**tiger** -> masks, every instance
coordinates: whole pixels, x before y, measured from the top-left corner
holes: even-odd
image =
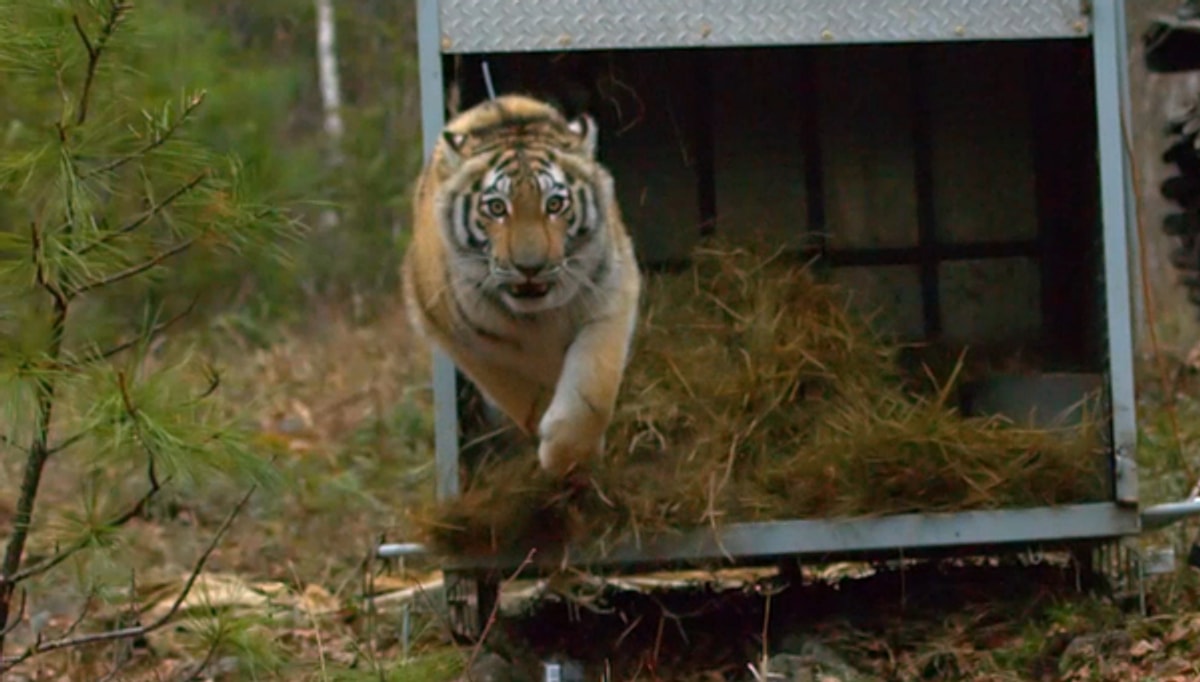
[[[525,436],[536,437],[538,467],[553,476],[564,477],[580,470],[602,453],[629,357],[643,287],[633,243],[616,198],[612,174],[597,158],[598,125],[587,112],[569,120],[556,106],[528,95],[508,94],[484,101],[454,116],[444,127],[415,183],[413,232],[401,265],[406,312],[419,334],[443,352],[476,387],[490,405],[513,421]]]

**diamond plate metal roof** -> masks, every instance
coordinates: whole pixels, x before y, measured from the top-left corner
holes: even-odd
[[[440,0],[441,48],[444,53],[545,51],[635,48],[766,45],[1081,37],[1090,33],[1090,23],[1084,9],[1085,0],[459,0]]]

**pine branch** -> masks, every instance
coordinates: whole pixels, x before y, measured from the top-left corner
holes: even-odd
[[[124,225],[84,245],[76,250],[77,254],[83,255],[100,246],[108,244],[117,238],[136,230],[170,206],[177,200],[193,190],[203,182],[210,177],[210,170],[205,170],[172,192],[166,197]]]
[[[101,524],[107,528],[119,528],[143,514],[148,504],[161,490],[165,482],[159,482],[155,466],[155,454],[144,441],[140,438],[148,456],[147,465],[147,476],[150,488],[129,509]],[[90,544],[90,536],[78,540],[67,548],[58,552],[53,556],[39,563],[21,570],[8,579],[10,583],[18,583],[50,570]],[[137,410],[132,402],[124,375],[119,373],[119,385],[126,411],[136,424]],[[56,451],[67,447],[71,439],[56,447]],[[80,437],[85,434],[76,434]]]
[[[35,268],[35,282],[48,293],[54,301],[56,308],[60,307],[65,310],[68,304],[68,297],[51,277],[46,260],[41,228],[35,222],[30,224],[31,238],[31,249],[33,261]]]
[[[78,369],[93,363],[108,359],[135,346],[142,341],[149,341],[165,331],[179,321],[191,314],[198,303],[198,299],[193,299],[184,310],[172,317],[162,322],[157,323],[143,333],[136,337],[104,350],[91,357],[76,361],[66,367],[68,369]],[[86,432],[75,435],[56,446],[51,450],[55,452],[64,449],[86,435]]]
[[[74,297],[92,290],[108,286],[143,273],[190,248],[197,238],[190,238],[173,246],[138,264],[104,277],[86,282],[70,290],[69,296]]]
[[[118,0],[113,0],[110,5],[110,10],[100,30],[99,35],[94,43],[90,40],[77,14],[72,17],[73,24],[84,46],[88,56],[88,62],[85,73],[85,77],[80,98],[80,106],[75,123],[77,127],[86,121],[93,82],[102,56],[109,40],[123,17],[134,5]]]
[[[205,372],[208,382],[207,386],[195,400],[198,403],[212,396],[219,388],[221,384],[221,376],[218,370],[210,364],[205,364]]]
[[[8,582],[15,584],[47,572],[90,544],[91,538],[86,537],[76,541],[65,549],[61,550],[54,555],[38,563],[20,570],[8,578]],[[107,528],[119,528],[143,514],[147,505],[161,490],[163,486],[156,478],[151,467],[150,480],[150,487],[139,499],[124,512],[106,521],[102,525]]]
[[[133,424],[138,439],[147,455],[147,476],[153,491],[161,488],[156,472],[156,453],[144,436],[139,418],[139,411],[134,404],[128,389],[128,384],[124,372],[118,372],[118,384],[123,403],[127,414]]]
[[[51,456],[67,449],[74,445],[91,433],[91,430],[84,430],[69,437],[62,440],[62,441],[51,447],[49,453]]]
[[[205,549],[194,565],[180,593],[166,612],[149,624],[132,626],[108,631],[60,638],[48,641],[37,640],[20,655],[6,659],[0,659],[0,673],[6,672],[37,655],[53,651],[145,636],[163,627],[176,615],[197,581],[211,555],[224,537],[234,521],[240,514],[258,487],[253,484],[225,518]]]
[[[55,403],[56,384],[51,374],[36,380],[36,402],[34,436],[28,451],[10,536],[6,544],[3,559],[0,563],[0,629],[7,624],[16,583],[11,579],[20,570],[42,476],[50,454],[49,442]],[[57,364],[61,356],[68,312],[68,298],[49,280],[41,253],[41,234],[35,222],[32,227],[34,257],[37,283],[49,293],[54,303],[50,323],[51,334],[47,356],[51,364]],[[4,648],[4,635],[0,632],[0,653]]]
[[[86,180],[96,175],[117,170],[128,163],[145,156],[159,147],[168,142],[204,101],[206,93],[201,90],[190,98],[178,117],[164,130],[155,132],[151,141],[134,151],[79,175],[79,180]]]

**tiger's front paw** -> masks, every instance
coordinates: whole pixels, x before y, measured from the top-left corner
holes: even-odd
[[[595,457],[599,456],[604,447],[604,439],[603,426],[586,419],[571,419],[569,415],[557,416],[552,408],[539,426],[540,441],[538,451],[539,462],[543,470],[555,476],[564,476],[575,468],[586,464]]]

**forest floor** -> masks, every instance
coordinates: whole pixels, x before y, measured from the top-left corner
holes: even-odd
[[[791,586],[773,569],[575,580],[571,591],[527,581],[507,583],[485,646],[455,645],[448,632],[441,574],[431,562],[410,558],[405,565],[368,561],[377,542],[408,540],[407,508],[432,494],[432,424],[427,352],[415,342],[397,310],[366,324],[352,324],[337,310],[317,310],[306,328],[268,342],[251,342],[247,332],[218,324],[204,334],[224,367],[223,390],[259,424],[258,446],[275,457],[283,485],[257,493],[213,554],[173,624],[141,640],[37,657],[10,676],[12,680],[455,680],[471,669],[477,680],[538,680],[546,661],[562,662],[563,681],[580,669],[588,680],[1200,680],[1200,572],[1184,564],[1196,525],[1182,524],[1144,537],[1144,547],[1175,547],[1176,570],[1147,578],[1143,616],[1135,583],[1104,591],[1055,555],[1039,561],[867,564],[804,567],[804,584]],[[114,624],[151,620],[171,605],[196,558],[241,492],[232,486],[217,483],[159,499],[152,513],[126,526],[118,544],[127,564],[138,567],[127,591],[96,608]],[[1141,472],[1145,500],[1177,499],[1189,485],[1178,464],[1178,443],[1195,444],[1200,433],[1200,388],[1190,385],[1193,371],[1174,359],[1164,373],[1151,366],[1143,392]],[[72,622],[82,593],[77,580],[32,594],[25,623],[10,635],[14,646]],[[44,514],[77,502],[77,472],[60,470],[47,481]]]

